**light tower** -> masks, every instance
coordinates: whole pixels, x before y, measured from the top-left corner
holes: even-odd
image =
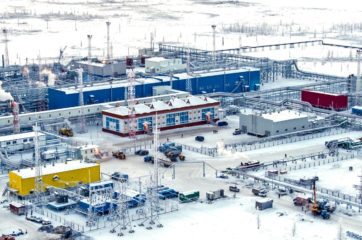
[[[84,110],[83,105],[84,107],[83,87],[83,69],[79,68],[81,69],[76,70],[78,71],[78,81],[79,99],[79,104],[81,113],[80,118],[80,122],[79,131],[77,132],[81,133],[85,133],[86,132],[85,125]]]
[[[110,59],[110,28],[111,22],[107,21],[106,23],[107,27],[107,61],[111,60]]]
[[[88,79],[90,83],[92,83],[91,64],[91,45],[92,35],[87,35],[88,41]]]
[[[9,65],[9,61],[8,46],[8,30],[4,28],[2,31],[4,35],[4,41],[5,47],[4,54],[5,52],[4,61],[4,67],[10,66]]]
[[[212,52],[213,63],[215,66],[216,58],[216,25],[214,24],[211,26],[213,30],[213,54]]]
[[[35,186],[36,201],[41,207],[42,201],[42,197],[41,197],[43,189],[42,171],[41,160],[39,154],[38,131],[39,133],[40,127],[39,129],[37,122],[35,126],[33,126],[33,130],[35,134],[34,141],[34,147],[35,155],[34,153],[35,158],[34,160],[36,169]]]
[[[17,102],[13,101],[11,102],[11,106],[13,117],[13,129],[14,133],[20,133],[20,129],[19,112],[19,104]]]
[[[147,209],[149,213],[146,219],[140,224],[142,227],[147,220],[149,224],[149,226],[145,227],[150,230],[151,228],[152,230],[152,225],[155,225],[160,228],[164,226],[159,222],[159,214],[160,206],[158,192],[159,181],[158,150],[159,129],[158,128],[158,116],[156,111],[155,118],[155,124],[153,132],[154,136],[153,142],[153,150],[154,162],[153,171],[150,176],[150,183],[148,188],[147,189],[146,197],[147,201]]]
[[[127,99],[128,110],[129,108],[128,129],[129,137],[131,138],[135,138],[136,134],[136,126],[135,107],[135,75],[133,71],[133,69],[132,68],[128,74],[128,78]]]
[[[357,68],[356,85],[356,105],[360,104],[359,97],[361,96],[362,86],[361,69],[361,59],[362,49],[358,49],[357,52]]]
[[[187,73],[186,86],[186,91],[190,93],[191,95],[192,93],[192,83],[190,77],[190,49],[188,49],[187,56],[186,69]]]

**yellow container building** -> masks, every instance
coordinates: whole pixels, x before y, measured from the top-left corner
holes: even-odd
[[[77,160],[73,161],[69,161],[65,163],[57,163],[53,165],[41,166],[43,185],[43,192],[46,188],[51,186],[59,188],[66,188],[73,187],[79,184],[86,184],[100,181],[101,176],[100,171],[100,165],[96,163],[87,163]],[[11,190],[16,192],[19,196],[26,196],[32,193],[35,189],[36,168],[27,168],[9,172],[9,186]]]

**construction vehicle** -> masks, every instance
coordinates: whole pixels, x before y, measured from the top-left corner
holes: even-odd
[[[125,160],[126,159],[126,155],[123,153],[125,152],[119,151],[115,152],[112,152],[112,156],[116,158],[121,160]]]
[[[330,214],[334,212],[335,208],[335,207],[330,206],[327,200],[325,200],[317,201],[316,192],[316,180],[313,180],[313,200],[311,209],[311,213],[315,216],[320,216],[324,219],[328,219],[330,218]]]
[[[293,204],[296,206],[305,206],[310,203],[312,203],[312,199],[311,198],[307,198],[299,196],[295,197],[293,200]]]
[[[159,151],[163,153],[168,158],[173,162],[175,162],[179,159],[181,160],[180,158],[180,156],[182,152],[182,146],[176,144],[172,142],[168,142],[163,144],[159,147]],[[181,157],[181,158],[185,158],[183,157]]]
[[[65,128],[60,128],[59,130],[59,134],[65,136],[69,137],[73,137],[74,136],[73,131],[72,129],[68,127],[63,127]]]

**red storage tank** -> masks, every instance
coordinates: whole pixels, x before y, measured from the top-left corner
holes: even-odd
[[[301,99],[302,101],[309,102],[312,106],[320,108],[328,109],[332,109],[338,111],[346,110],[348,106],[348,96],[344,95],[335,94],[322,92],[307,90],[302,90],[301,95]]]

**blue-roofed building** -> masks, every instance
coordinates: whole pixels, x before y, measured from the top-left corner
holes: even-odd
[[[199,94],[215,92],[231,92],[235,93],[242,92],[253,91],[257,90],[260,83],[260,73],[259,69],[253,68],[240,68],[240,69],[212,71],[208,72],[196,72],[189,75],[185,73],[174,74],[172,80],[172,88],[177,90],[186,91],[186,80],[190,79],[192,86],[192,94],[196,95]],[[127,80],[113,80],[113,82],[94,83],[93,85],[87,85],[83,88],[84,104],[102,103],[113,101],[124,100],[126,95],[127,87]],[[49,109],[56,109],[79,106],[79,90],[74,87],[65,87],[63,88],[49,88],[48,92],[49,104]],[[153,87],[165,85],[170,85],[171,76],[154,76],[149,78],[137,78],[135,81],[135,88],[136,98],[153,96]]]

